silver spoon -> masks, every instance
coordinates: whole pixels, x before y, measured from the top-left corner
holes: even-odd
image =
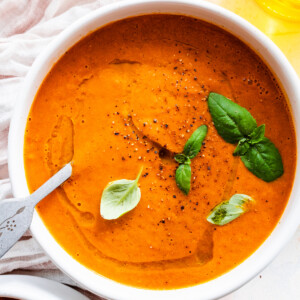
[[[29,196],[22,198],[13,198],[0,201],[0,258],[19,240],[29,227],[31,223],[33,215],[34,207],[44,198],[71,176],[72,172],[72,165],[69,163],[60,170],[38,189]]]

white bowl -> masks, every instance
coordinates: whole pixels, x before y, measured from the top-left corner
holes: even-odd
[[[5,297],[24,300],[64,300],[68,299],[75,300],[90,300],[86,297],[75,290],[67,286],[57,282],[47,279],[33,276],[21,275],[0,275],[0,297]]]
[[[17,198],[29,194],[24,171],[23,149],[26,120],[33,100],[38,89],[44,78],[55,62],[63,55],[65,51],[90,32],[108,23],[131,16],[152,13],[171,13],[189,15],[216,24],[237,36],[259,54],[275,73],[290,102],[291,110],[294,118],[297,136],[300,134],[300,120],[295,116],[300,116],[300,105],[299,80],[295,72],[285,57],[275,44],[257,29],[242,18],[222,8],[204,1],[182,0],[167,1],[147,0],[132,0],[118,3],[101,8],[81,19],[58,36],[45,50],[34,63],[27,77],[11,123],[9,138],[9,170],[14,194]],[[106,298],[131,300],[138,299],[173,299],[213,299],[224,295],[240,287],[262,270],[279,252],[295,232],[300,220],[300,203],[299,199],[300,185],[298,157],[295,182],[291,196],[283,215],[275,229],[265,242],[251,256],[238,266],[229,272],[209,282],[186,288],[160,291],[135,288],[121,284],[97,274],[86,268],[68,255],[49,233],[37,213],[34,214],[31,230],[34,236],[58,267],[76,281],[86,288],[95,293]],[[300,148],[298,138],[296,147]]]

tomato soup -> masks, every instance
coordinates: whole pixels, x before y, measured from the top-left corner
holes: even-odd
[[[156,14],[129,18],[108,25],[86,36],[65,53],[53,67],[41,85],[30,111],[26,128],[24,154],[27,181],[31,193],[65,164],[72,160],[73,172],[71,178],[38,205],[38,212],[46,226],[57,241],[69,254],[86,267],[102,275],[124,284],[153,289],[170,289],[190,286],[211,280],[229,271],[251,255],[264,241],[275,227],[286,206],[294,180],[296,156],[295,132],[287,101],[274,76],[262,60],[246,45],[234,36],[215,25],[185,16]],[[239,158],[232,155],[236,145],[225,142],[216,130],[208,108],[207,99],[210,92],[220,93],[248,110],[259,125],[266,124],[265,135],[275,144],[281,154],[284,170],[283,176],[271,182],[265,182],[250,172]],[[120,179],[134,180],[142,166],[143,170],[139,182],[141,200],[133,210],[114,220],[105,220],[99,212],[102,192],[109,182]],[[176,186],[175,171],[179,164],[168,153],[180,153],[192,133],[204,123],[209,129],[200,152],[191,162],[191,191],[186,195]],[[206,219],[213,207],[237,193],[249,195],[256,201],[249,211],[227,225],[219,226],[209,223]]]

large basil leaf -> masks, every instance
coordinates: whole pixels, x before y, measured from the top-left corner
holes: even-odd
[[[238,143],[240,139],[250,135],[257,126],[256,120],[252,116],[247,110],[234,102],[223,96],[219,94],[215,93],[210,93],[208,99],[208,106],[215,126],[220,136],[226,141],[230,143]]]
[[[139,202],[141,197],[141,193],[140,189],[137,184],[143,170],[141,169],[136,179],[132,180],[123,179],[110,182],[104,190],[102,194],[100,209],[100,213],[103,218],[109,220],[118,218],[131,210],[136,207]]]
[[[178,186],[183,193],[187,195],[189,193],[191,184],[191,167],[189,163],[186,163],[179,165],[176,171],[175,177],[177,186]]]
[[[264,137],[261,141],[251,146],[244,156],[241,156],[241,158],[246,167],[255,175],[265,181],[270,182],[276,179],[284,173],[282,160],[280,154],[278,150],[275,146],[268,138]]]
[[[249,205],[247,205],[251,202],[254,202],[253,198],[247,195],[241,194],[235,194],[229,199],[231,200],[224,201],[219,204],[212,209],[208,217],[207,216],[207,221],[213,224],[222,226],[234,220],[243,214],[248,211]]]
[[[196,129],[185,144],[183,152],[184,154],[185,155],[191,159],[193,159],[199,152],[201,148],[203,142],[207,134],[207,127],[206,125],[202,125]]]

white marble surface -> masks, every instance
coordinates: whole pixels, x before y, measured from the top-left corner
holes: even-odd
[[[300,299],[300,226],[293,238],[285,247],[270,265],[253,279],[241,288],[233,293],[220,299],[223,300],[287,300],[285,299],[292,300]]]

